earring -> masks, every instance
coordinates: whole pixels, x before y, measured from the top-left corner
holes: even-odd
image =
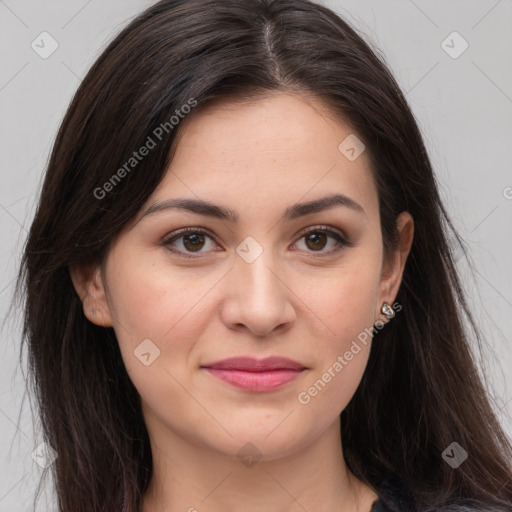
[[[395,312],[387,302],[384,302],[381,308],[381,312],[386,315],[389,319],[394,317],[395,316]]]
[[[94,317],[95,316],[95,312],[94,308],[90,308],[92,309],[90,311],[92,316]]]

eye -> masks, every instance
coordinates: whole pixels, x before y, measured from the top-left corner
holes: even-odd
[[[339,233],[330,229],[326,226],[321,226],[310,229],[301,234],[300,240],[305,239],[306,252],[320,253],[321,256],[339,252],[345,248],[345,246],[352,247],[354,244],[350,242],[343,236]],[[329,238],[334,239],[334,246],[331,250],[323,251],[322,250],[327,244]]]
[[[187,251],[194,253],[201,252],[200,250],[205,246],[205,237],[214,240],[212,236],[205,230],[201,228],[184,228],[172,234],[173,235],[162,242],[172,252],[178,253],[181,256],[191,258],[197,257],[188,255]],[[179,245],[185,249],[177,249],[173,246],[178,240],[180,241]]]
[[[202,228],[184,228],[172,234],[162,242],[171,252],[176,253],[181,257],[191,258],[200,257],[191,255],[194,253],[209,252],[200,250],[209,244],[205,243],[209,239],[215,244],[215,239],[208,231]],[[301,234],[300,240],[305,239],[306,247],[306,252],[320,253],[321,256],[338,252],[347,247],[353,247],[354,245],[338,232],[328,228],[327,226],[322,226],[313,228]],[[328,251],[322,251],[330,237],[335,241],[334,248]]]

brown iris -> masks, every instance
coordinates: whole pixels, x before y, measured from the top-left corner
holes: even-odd
[[[306,242],[309,248],[315,250],[321,249],[325,246],[325,242],[327,237],[327,233],[317,232],[312,232],[306,235]],[[310,242],[312,242],[312,246],[309,245]]]
[[[187,250],[193,251],[202,249],[202,244],[204,244],[204,239],[205,235],[200,233],[194,233],[192,234],[188,234],[183,236],[183,243]]]

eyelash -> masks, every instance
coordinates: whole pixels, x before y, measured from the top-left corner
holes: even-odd
[[[325,257],[341,251],[346,247],[353,247],[354,245],[340,234],[326,226],[317,226],[301,233],[298,240],[300,240],[310,233],[323,233],[332,236],[338,243],[337,248],[324,252],[311,251],[314,257]],[[198,234],[204,234],[208,236],[217,243],[213,234],[203,228],[184,228],[171,234],[163,240],[162,244],[167,247],[168,250],[185,258],[200,258],[203,256],[190,256],[191,253],[186,252],[172,248],[170,244],[187,234],[191,233]],[[320,256],[316,256],[315,253],[320,254]]]

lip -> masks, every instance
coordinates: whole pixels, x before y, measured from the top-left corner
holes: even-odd
[[[262,359],[258,359],[251,357],[234,357],[202,365],[202,367],[220,370],[237,370],[251,372],[263,372],[273,370],[301,370],[307,368],[299,362],[283,357],[272,356]]]
[[[249,357],[237,357],[206,364],[200,367],[206,370],[212,375],[232,385],[245,390],[258,392],[271,391],[281,387],[295,379],[307,368],[302,364],[287,358],[279,357],[270,357],[260,360]]]

